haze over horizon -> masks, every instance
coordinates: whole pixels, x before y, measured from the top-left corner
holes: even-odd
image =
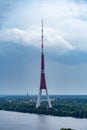
[[[38,94],[40,84],[40,80],[41,48],[41,20],[44,19],[44,41],[45,63],[45,69],[47,86],[49,95],[54,94],[87,94],[87,0],[48,0],[40,1],[42,0],[15,0],[15,2],[12,0],[3,0],[5,1],[0,0],[0,94],[27,94],[25,93],[33,94]]]

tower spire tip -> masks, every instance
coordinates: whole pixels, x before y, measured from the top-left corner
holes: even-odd
[[[42,50],[43,48],[43,18],[42,20]]]

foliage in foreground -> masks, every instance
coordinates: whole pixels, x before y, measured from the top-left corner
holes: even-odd
[[[62,128],[59,130],[73,130],[75,129],[67,128]]]

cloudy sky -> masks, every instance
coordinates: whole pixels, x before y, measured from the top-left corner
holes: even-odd
[[[30,94],[38,94],[40,83],[40,77],[41,43],[41,20],[44,19],[44,41],[45,63],[45,68],[47,85],[49,94],[87,94],[87,1],[85,0],[27,0],[0,0],[0,94],[26,94],[27,92]]]

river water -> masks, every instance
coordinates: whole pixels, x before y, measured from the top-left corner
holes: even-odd
[[[78,119],[70,117],[61,117],[47,116],[43,115],[31,114],[24,113],[12,112],[4,111],[0,111],[0,130],[60,130],[60,128],[72,128],[76,130],[87,130],[87,119]]]

